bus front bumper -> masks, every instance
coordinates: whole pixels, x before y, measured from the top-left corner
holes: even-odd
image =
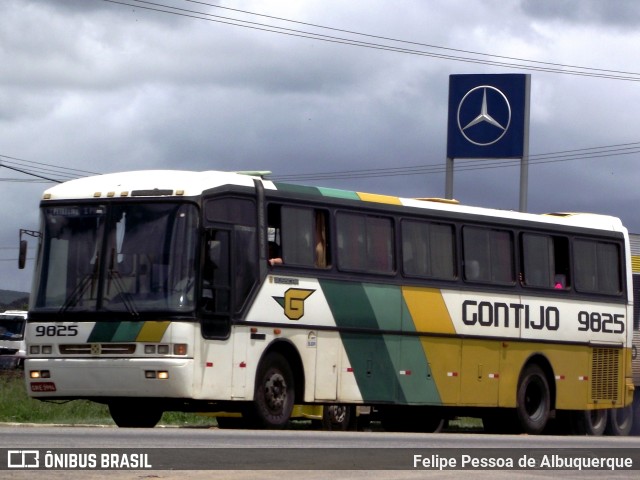
[[[193,394],[193,359],[112,359],[94,359],[85,358],[60,360],[52,359],[26,359],[24,368],[26,387],[28,395],[35,398],[63,398],[68,399],[118,397],[139,397],[190,398]]]

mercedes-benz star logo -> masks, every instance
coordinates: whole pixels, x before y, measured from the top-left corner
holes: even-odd
[[[511,108],[507,97],[497,88],[488,85],[476,86],[467,92],[459,103],[457,114],[458,127],[462,135],[471,143],[478,146],[487,146],[498,142],[505,134],[509,127],[511,119]],[[481,111],[475,116],[469,116],[469,111],[476,112],[479,105]],[[489,110],[489,102],[492,106],[491,114]],[[486,99],[489,92],[490,102]],[[464,102],[468,103],[463,109]]]

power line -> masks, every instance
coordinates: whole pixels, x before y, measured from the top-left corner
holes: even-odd
[[[182,8],[175,7],[161,3],[141,0],[122,1],[118,0],[101,0],[106,2],[126,6],[229,25],[273,33],[333,43],[394,52],[461,62],[560,74],[601,78],[613,80],[640,81],[640,73],[628,72],[529,60],[470,51],[396,39],[327,27],[309,23],[297,22],[291,20],[239,10],[235,11],[293,23],[386,41],[430,48],[476,56],[480,58],[432,52],[410,48],[397,47],[393,45],[369,42],[355,39],[322,34],[233,18]],[[183,0],[192,3],[197,3],[212,7],[219,6],[192,0]]]
[[[275,20],[339,32],[371,38],[408,44],[442,50],[501,59],[518,61],[564,68],[572,68],[621,74],[632,75],[640,75],[640,74],[632,72],[611,70],[589,67],[532,60],[517,57],[505,56],[474,51],[441,46],[437,45],[405,40],[337,28],[299,21],[237,9],[195,0],[182,0],[191,3],[205,5],[210,7],[232,11],[250,15],[273,19]]]
[[[12,178],[0,179],[0,181],[15,182],[38,183],[51,182],[58,183],[83,176],[96,174],[98,173],[77,169],[57,166],[45,163],[37,162],[9,156],[5,155],[0,155],[0,167],[37,178],[35,179],[24,179]]]
[[[286,175],[271,175],[271,179],[279,181],[329,180],[359,178],[369,178],[399,176],[406,176],[420,174],[440,174],[445,172],[446,166],[441,162],[434,164],[372,169],[349,170]],[[529,165],[550,164],[571,161],[586,160],[607,157],[640,154],[640,142],[594,147],[531,155],[529,159]],[[510,167],[520,166],[520,159],[506,159],[487,161],[472,159],[460,159],[455,171],[468,171]]]
[[[60,180],[54,179],[40,175],[39,174],[20,169],[3,164],[2,167],[15,171],[29,175],[36,177],[40,179],[58,183],[60,183]]]
[[[26,179],[14,178],[0,177],[0,182],[13,183],[51,183],[51,180],[37,179]]]
[[[96,172],[86,170],[78,169],[67,167],[63,167],[56,165],[45,163],[28,160],[4,155],[0,155],[0,158],[18,162],[26,163],[27,164],[48,167],[50,167],[56,170],[64,172],[71,172],[83,174],[96,174]]]
[[[437,174],[444,173],[446,168],[441,162],[431,164],[426,164],[399,167],[375,168],[335,171],[329,171],[283,175],[270,175],[270,179],[278,181],[294,181],[327,180],[380,177]],[[607,157],[640,154],[640,141],[620,144],[592,147],[529,155],[529,165],[551,164],[570,161],[585,160]],[[457,159],[456,171],[468,171],[510,167],[520,166],[520,159],[499,159],[490,161],[473,159]],[[0,181],[29,182],[53,182],[60,183],[64,180],[46,178],[35,173],[7,166],[4,160],[0,166],[21,172],[29,175],[36,176],[38,180],[26,179],[0,178]],[[54,167],[71,179],[87,175],[97,175],[101,173],[71,168]],[[11,159],[29,164],[51,166],[49,164],[20,159],[0,154],[0,159]],[[84,175],[71,175],[78,173]]]

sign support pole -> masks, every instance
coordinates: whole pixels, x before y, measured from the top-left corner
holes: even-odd
[[[446,162],[446,168],[445,191],[445,199],[453,199],[453,185],[454,163],[454,159],[451,157],[447,157]]]
[[[529,154],[530,74],[479,74],[477,75],[451,75],[449,79],[449,112],[447,124],[447,143],[445,193],[445,198],[453,200],[454,180],[454,159],[459,158],[482,159],[520,159],[520,176],[519,209],[522,213],[527,211]]]
[[[527,212],[528,190],[528,178],[529,156],[529,147],[530,101],[530,75],[525,75],[525,90],[524,113],[523,138],[523,154],[521,159],[520,180],[520,200],[519,207],[520,212]]]

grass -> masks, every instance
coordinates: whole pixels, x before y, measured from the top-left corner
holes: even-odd
[[[109,413],[107,406],[84,400],[78,400],[62,402],[44,402],[28,397],[25,387],[22,370],[0,370],[0,423],[66,424],[73,425],[115,425]],[[216,425],[215,419],[194,414],[175,412],[165,412],[159,424],[166,425],[201,427]]]
[[[64,424],[69,425],[100,425],[115,426],[106,405],[99,404],[85,400],[45,402],[32,399],[27,395],[22,370],[18,369],[0,369],[0,423]],[[191,413],[173,412],[165,412],[159,425],[194,427],[212,427],[217,425],[214,418]],[[452,432],[466,432],[483,430],[481,420],[467,417],[450,420],[445,431]],[[293,428],[305,429],[309,427],[310,422],[297,421],[293,423]]]

